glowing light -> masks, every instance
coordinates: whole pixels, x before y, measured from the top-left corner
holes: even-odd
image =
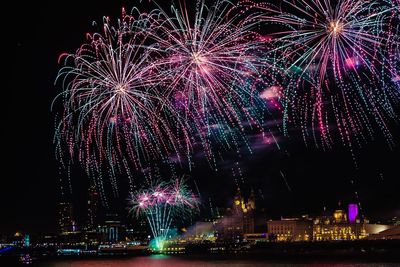
[[[350,58],[345,59],[345,63],[348,68],[354,68],[358,66],[359,64],[359,60],[357,58],[353,57],[348,57]]]
[[[356,204],[349,204],[348,207],[348,218],[350,223],[355,223],[358,215],[358,205]]]
[[[269,100],[280,97],[281,96],[282,88],[283,87],[277,86],[272,86],[268,88],[261,92],[260,97],[261,98],[267,100]]]
[[[343,142],[350,146],[353,141],[367,140],[379,126],[389,145],[393,145],[393,138],[388,125],[389,120],[397,119],[394,113],[396,103],[400,100],[398,88],[391,81],[398,68],[399,30],[399,4],[392,1],[339,0],[335,1],[317,0],[313,1],[303,0],[283,0],[278,8],[272,4],[258,7],[264,11],[264,23],[273,24],[279,29],[273,33],[274,38],[269,43],[272,53],[277,54],[273,69],[285,72],[286,81],[283,85],[281,101],[284,108],[284,126],[287,133],[288,123],[302,128],[304,140],[311,135],[320,139],[322,146],[327,148],[331,147],[333,141],[332,134],[338,135]]]
[[[109,18],[105,18],[103,27],[104,32],[88,34],[88,41],[81,46],[75,54],[63,54],[61,59],[65,59],[65,66],[60,69],[57,79],[63,86],[63,90],[55,100],[62,102],[63,110],[57,118],[56,133],[56,146],[58,159],[65,165],[70,161],[79,161],[88,174],[98,180],[98,187],[102,189],[102,171],[109,168],[113,191],[117,193],[117,183],[116,174],[121,173],[129,173],[133,170],[140,170],[149,161],[164,159],[171,153],[181,156],[187,155],[191,145],[191,140],[188,136],[186,124],[176,113],[173,105],[157,87],[163,80],[158,74],[158,68],[153,57],[154,45],[143,45],[148,39],[142,32],[140,27],[143,21],[135,19],[124,11],[117,25],[113,27]]]
[[[339,34],[341,34],[342,33],[344,29],[343,28],[344,25],[338,20],[334,21],[332,21],[329,25],[329,32],[331,32],[334,36],[335,37]]]
[[[188,188],[183,180],[178,179],[165,183],[159,183],[132,194],[129,201],[130,211],[133,215],[138,216],[144,215],[147,219],[153,234],[153,239],[149,245],[155,250],[163,250],[165,242],[170,234],[170,227],[173,221],[174,217],[178,214],[182,216],[197,209],[198,199]],[[144,195],[149,195],[146,205],[141,201],[144,197]]]
[[[209,162],[214,162],[214,145],[232,147],[237,146],[239,140],[247,141],[243,131],[243,123],[250,123],[261,129],[262,102],[257,102],[258,98],[257,91],[247,85],[258,78],[259,72],[263,65],[261,57],[257,56],[254,51],[262,51],[262,43],[255,32],[257,25],[257,14],[248,12],[246,6],[240,3],[236,5],[226,0],[218,0],[207,6],[206,1],[196,0],[195,13],[186,7],[186,1],[178,1],[179,5],[172,4],[172,13],[162,10],[152,12],[149,16],[150,29],[146,32],[162,52],[158,59],[159,72],[165,80],[164,89],[176,104],[182,117],[188,118],[190,131],[197,138],[204,149]]]

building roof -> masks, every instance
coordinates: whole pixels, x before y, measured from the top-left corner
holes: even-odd
[[[374,240],[381,239],[400,239],[400,226],[395,226],[395,227],[385,230],[377,234],[371,235],[367,238],[370,239]]]

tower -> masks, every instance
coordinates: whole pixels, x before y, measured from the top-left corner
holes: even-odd
[[[254,191],[252,188],[248,201],[248,206],[247,204],[248,208],[246,209],[250,210],[254,210],[256,209],[255,200],[255,196]]]
[[[254,233],[255,223],[255,195],[253,190],[251,190],[251,192],[247,202],[245,205],[245,207],[243,210],[243,232],[246,233]]]
[[[243,201],[240,189],[238,186],[236,194],[234,197],[233,209],[233,213],[236,215],[238,215],[242,213],[242,209]]]
[[[75,223],[73,219],[73,210],[72,203],[68,202],[62,202],[60,203],[59,204],[59,214],[58,212],[59,218],[59,229],[61,233],[65,233],[74,231],[75,229]]]
[[[358,208],[357,204],[349,204],[348,207],[348,218],[350,223],[355,223],[358,216]]]
[[[245,200],[241,193],[240,187],[238,188],[236,194],[234,198],[233,212],[233,216],[232,218],[236,226],[234,228],[238,230],[241,234],[246,233],[254,233],[255,198],[254,191],[252,190],[247,202]]]
[[[88,190],[88,194],[87,207],[88,211],[87,216],[87,229],[92,229],[96,227],[98,222],[97,220],[98,210],[98,199],[99,201],[98,193],[95,186],[91,185]]]

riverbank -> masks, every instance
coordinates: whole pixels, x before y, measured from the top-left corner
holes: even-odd
[[[289,243],[277,243],[269,242],[243,245],[237,244],[222,243],[218,244],[193,244],[185,246],[185,250],[178,253],[159,253],[158,256],[162,258],[166,254],[175,258],[188,261],[202,261],[207,262],[224,261],[259,262],[268,261],[285,262],[289,261],[294,262],[350,262],[354,261],[361,262],[379,262],[396,263],[400,265],[400,240],[366,240],[362,241],[319,242]],[[102,260],[111,262],[116,261],[127,261],[139,257],[157,257],[157,255],[147,250],[137,251],[133,253],[102,253],[73,255],[41,254],[37,252],[25,250],[4,256],[0,256],[0,266],[13,266],[24,263],[40,265],[41,263],[77,261],[91,261]]]

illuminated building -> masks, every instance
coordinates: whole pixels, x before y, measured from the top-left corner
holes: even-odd
[[[148,233],[149,231],[147,221],[145,218],[142,218],[129,223],[125,232],[125,237],[127,241],[148,241]]]
[[[400,240],[400,226],[392,226],[387,229],[375,234],[371,234],[368,238],[368,239],[373,240]]]
[[[348,214],[349,222],[351,223],[355,223],[358,216],[358,208],[357,204],[349,204],[348,207]]]
[[[59,204],[59,229],[61,233],[65,233],[72,232],[76,231],[76,224],[74,220],[73,219],[73,210],[72,203],[67,202],[63,202]]]
[[[88,194],[88,198],[87,205],[88,209],[87,220],[87,228],[88,230],[93,229],[97,226],[98,222],[97,223],[98,207],[98,203],[99,199],[98,194],[94,185],[93,185],[89,187]]]
[[[283,242],[308,241],[312,240],[313,228],[313,222],[306,216],[300,218],[283,218],[280,220],[271,220],[267,222],[268,233],[272,239]]]
[[[345,210],[337,209],[332,213],[327,213],[325,209],[322,215],[312,220],[307,217],[276,220],[276,221],[267,221],[269,239],[279,241],[329,241],[352,240],[356,240],[363,239],[369,236],[373,238],[380,239],[383,235],[383,238],[389,238],[390,234],[393,234],[389,230],[394,227],[390,225],[376,224],[370,224],[367,219],[360,219],[358,211],[358,207],[355,203],[348,205],[348,214]],[[379,235],[385,231],[389,234]],[[396,235],[394,233],[391,237]]]
[[[251,234],[244,234],[244,240],[248,242],[258,243],[259,242],[268,242],[270,236],[266,233],[253,233]]]
[[[255,225],[255,209],[256,211],[255,200],[254,192],[255,191],[251,190],[251,193],[247,203],[245,205],[243,199],[242,201],[243,221],[243,233],[246,234],[254,233]]]
[[[380,233],[384,231],[389,229],[394,228],[394,225],[377,224],[373,224],[370,223],[366,224],[365,223],[364,227],[368,235],[375,235]]]
[[[252,190],[247,202],[245,200],[241,193],[240,189],[238,188],[233,200],[233,204],[232,208],[228,208],[224,217],[219,219],[217,223],[218,225],[217,227],[220,238],[230,240],[237,240],[242,239],[244,234],[254,233],[255,223],[255,212],[256,208],[255,203],[255,198],[253,190]]]
[[[107,214],[106,216],[107,218],[103,226],[98,226],[97,230],[100,236],[100,241],[103,243],[116,243],[122,240],[122,237],[125,233],[125,226],[122,225],[120,220],[118,214]]]
[[[24,239],[23,235],[19,232],[16,232],[13,236],[10,241],[11,241],[10,243],[17,247],[23,247],[24,245]]]
[[[268,233],[271,238],[277,241],[323,241],[346,240],[355,240],[362,239],[375,232],[379,229],[383,230],[388,228],[377,227],[377,225],[368,224],[368,220],[360,220],[358,212],[358,207],[355,203],[348,206],[348,214],[345,210],[339,209],[330,214],[324,210],[324,213],[312,220],[307,217],[276,220],[276,221],[267,221]]]
[[[343,210],[335,210],[333,214],[333,218],[334,218],[333,222],[337,224],[342,223],[347,223],[347,215],[345,211]]]
[[[332,216],[325,215],[318,217],[314,220],[313,233],[313,240],[318,241],[345,240],[355,240],[365,238],[368,234],[365,228],[365,223],[358,219],[358,207],[354,204],[351,206],[349,206],[349,218],[344,210],[339,209],[335,210]]]

